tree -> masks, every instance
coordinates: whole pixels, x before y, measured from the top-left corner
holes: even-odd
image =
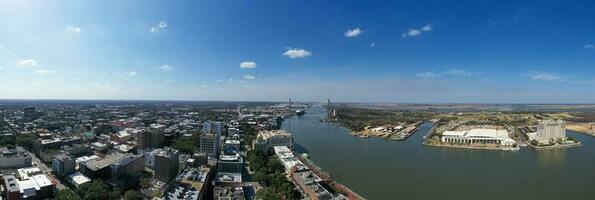
[[[140,198],[140,197],[136,191],[132,190],[129,190],[125,192],[123,198],[125,200],[140,200],[143,198]]]
[[[100,180],[95,180],[95,181],[81,185],[79,189],[78,188],[77,193],[82,199],[89,200],[104,200],[119,199],[120,197],[119,193],[117,190],[113,190],[110,192],[104,183]]]
[[[53,199],[56,200],[80,200],[81,198],[73,191],[69,189],[63,189],[65,190],[60,190],[57,192],[56,193]]]
[[[531,140],[530,144],[534,146],[538,146],[539,144],[540,143],[536,140]]]
[[[196,150],[198,146],[199,140],[199,136],[198,134],[194,134],[190,137],[183,137],[185,136],[180,137],[173,141],[172,146],[174,148],[180,151],[181,152],[189,154],[193,154]]]
[[[281,200],[282,198],[281,194],[277,193],[271,188],[267,187],[268,188],[263,188],[257,191],[256,194],[256,199],[269,200]]]

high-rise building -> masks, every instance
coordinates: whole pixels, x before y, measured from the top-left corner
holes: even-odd
[[[221,122],[214,122],[208,121],[203,123],[202,136],[201,134],[200,141],[199,152],[204,153],[211,157],[217,157],[219,153],[220,149],[220,145],[222,125]]]
[[[149,130],[142,129],[137,132],[137,149],[141,150],[144,149],[148,148],[152,145],[150,145],[151,137],[151,132],[147,131]]]
[[[179,151],[173,148],[165,147],[162,151],[158,152],[155,156],[155,164],[154,168],[155,174],[155,178],[161,181],[168,183],[174,179],[177,175],[179,170]]]
[[[52,163],[52,167],[56,175],[61,177],[74,173],[76,161],[69,156],[64,154],[61,155],[58,155],[53,158]]]
[[[164,131],[166,127],[165,125],[159,124],[151,124],[149,127],[149,131],[151,132],[151,136],[150,143],[151,147],[155,148],[159,148],[163,146],[165,139]]]
[[[561,120],[543,120],[545,121],[540,121],[538,125],[536,137],[541,142],[548,142],[548,141],[566,137],[565,124],[565,122]]]
[[[151,124],[148,129],[141,129],[136,133],[137,141],[137,149],[141,150],[149,148],[159,148],[163,147],[163,146],[165,139],[164,133],[165,127],[164,125],[156,124]]]
[[[215,157],[218,155],[219,149],[219,140],[217,136],[217,135],[210,133],[209,134],[205,134],[201,135],[200,139],[199,148],[199,152],[207,155],[211,157]]]

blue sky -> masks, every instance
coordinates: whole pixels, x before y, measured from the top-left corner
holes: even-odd
[[[352,102],[463,103],[595,103],[595,4],[588,1],[318,1],[223,1],[0,1],[0,99],[141,99],[258,101],[263,100],[284,101],[289,98],[305,101],[320,101],[329,98],[337,101]]]

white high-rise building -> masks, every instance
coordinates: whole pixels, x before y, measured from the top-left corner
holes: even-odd
[[[566,137],[565,124],[565,122],[560,120],[543,120],[545,121],[540,121],[537,129],[536,138],[538,140],[541,142],[545,142],[549,141],[553,139],[564,138]]]

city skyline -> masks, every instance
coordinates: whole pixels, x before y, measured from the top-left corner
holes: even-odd
[[[595,60],[595,27],[592,23],[594,3],[576,4],[504,1],[496,3],[465,1],[455,5],[439,1],[409,2],[331,2],[303,1],[263,2],[212,1],[188,2],[131,1],[123,2],[31,1],[1,1],[0,9],[0,99],[135,99],[168,100],[285,101],[289,98],[298,101],[321,101],[328,98],[341,102],[471,103],[595,103],[595,81],[593,64]]]

